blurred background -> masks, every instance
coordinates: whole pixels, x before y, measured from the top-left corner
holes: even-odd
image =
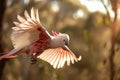
[[[82,55],[82,60],[70,66],[65,66],[61,69],[53,69],[53,67],[49,64],[39,59],[37,63],[32,65],[30,64],[30,60],[27,54],[22,54],[17,57],[13,59],[5,59],[0,61],[0,80],[120,80],[120,37],[119,33],[120,21],[119,23],[120,17],[120,0],[1,0],[0,5],[0,52],[6,51],[10,51],[13,47],[10,37],[12,30],[11,28],[15,26],[12,21],[17,21],[17,17],[16,19],[17,14],[23,16],[24,10],[26,10],[29,12],[32,7],[37,8],[39,11],[40,18],[41,22],[47,30],[48,30],[50,34],[52,30],[59,32],[66,33],[70,35],[70,46],[69,44],[70,49],[74,52],[76,56]]]

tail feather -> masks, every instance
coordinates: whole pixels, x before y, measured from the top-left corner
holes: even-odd
[[[9,52],[5,52],[0,54],[3,56],[0,56],[0,60],[6,58],[12,58],[16,56],[12,56],[15,54],[19,51],[21,50],[15,49],[14,49]]]

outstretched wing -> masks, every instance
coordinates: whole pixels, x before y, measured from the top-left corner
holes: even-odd
[[[27,11],[24,12],[25,18],[25,19],[22,17],[18,15],[17,17],[19,21],[20,22],[14,22],[15,26],[15,27],[12,28],[13,30],[11,37],[12,41],[13,44],[15,49],[22,48],[23,48],[31,44],[40,39],[44,36],[45,38],[43,39],[47,39],[50,38],[49,34],[44,27],[43,28],[40,22],[39,17],[38,10],[36,10],[32,8],[31,11],[30,17]]]
[[[75,61],[76,62],[80,60],[81,60],[81,55],[78,59],[71,50],[66,46],[62,47],[53,49],[49,49],[45,50],[40,56],[37,57],[43,60],[48,62],[49,63],[55,68],[62,68],[67,61],[67,63],[68,67],[72,61],[73,65]]]
[[[49,34],[44,27],[43,28],[40,22],[39,17],[38,10],[36,10],[32,8],[31,10],[31,14],[30,15],[32,16],[29,16],[29,15],[27,11],[24,12],[25,18],[25,19],[22,17],[18,15],[17,17],[19,21],[20,22],[14,22],[15,26],[15,27],[12,28],[13,30],[11,37],[12,42],[14,46],[14,49],[7,53],[7,54],[0,56],[0,59],[9,57],[10,56],[17,53],[18,52],[22,49],[25,48],[25,47],[30,45],[35,42],[39,40],[43,40],[44,41],[48,39],[50,39],[50,35]]]

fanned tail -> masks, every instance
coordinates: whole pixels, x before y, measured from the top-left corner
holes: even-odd
[[[0,53],[0,61],[1,59],[10,58],[14,58],[15,57],[14,54],[15,54],[20,50],[14,49],[9,52],[6,52]]]

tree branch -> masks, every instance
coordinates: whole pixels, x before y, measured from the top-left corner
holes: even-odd
[[[108,17],[108,18],[111,22],[111,19],[109,11],[103,0],[101,0],[101,1],[103,5],[106,10]]]

